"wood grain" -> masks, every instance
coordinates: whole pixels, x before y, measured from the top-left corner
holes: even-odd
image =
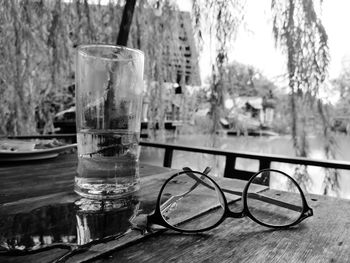
[[[77,155],[73,153],[74,154],[65,154],[51,160],[47,160],[13,163],[0,163],[0,204],[11,202],[18,200],[30,198],[68,191],[73,189],[74,177],[76,173],[77,161]],[[163,173],[172,169],[144,164],[140,164],[140,177],[147,176],[151,174]]]
[[[125,262],[287,262],[291,263],[308,262],[350,262],[350,201],[321,196],[308,196],[317,201],[309,201],[314,210],[315,215],[294,228],[286,230],[271,230],[257,224],[248,218],[226,220],[222,225],[207,233],[199,235],[191,235],[168,233],[150,238],[130,247],[120,250],[94,262],[98,263]]]
[[[286,230],[271,230],[257,224],[248,218],[234,219],[227,219],[218,227],[204,234],[191,235],[175,233],[170,231],[144,236],[134,229],[130,231],[119,239],[91,246],[84,252],[72,255],[66,262],[94,262],[98,263],[125,262],[292,262],[350,262],[350,201],[325,196],[307,195],[307,199],[314,212],[314,216],[307,219],[297,227]],[[71,202],[76,196],[72,192],[77,159],[75,154],[61,156],[52,160],[36,162],[12,164],[1,164],[0,169],[0,213],[11,213],[26,212],[49,204]],[[140,199],[144,206],[145,212],[149,212],[153,207],[160,187],[166,178],[170,175],[172,170],[168,168],[145,165],[141,165],[142,187],[143,191]],[[51,262],[69,251],[65,249],[53,249],[48,251],[25,256],[0,256],[0,262]],[[227,179],[218,180],[221,187],[243,189],[245,182]],[[235,211],[240,211],[239,203],[230,207]]]
[[[52,164],[62,168],[53,170],[50,174],[45,174],[51,167],[45,163],[41,165],[40,164],[32,165],[32,169],[22,169],[28,165],[24,164],[20,167],[23,171],[23,176],[17,176],[15,173],[11,179],[11,173],[19,168],[17,167],[7,167],[2,170],[8,176],[7,180],[1,181],[6,186],[2,193],[8,194],[7,201],[0,206],[0,213],[9,214],[24,214],[29,213],[29,217],[33,222],[33,217],[38,216],[30,212],[45,207],[61,207],[65,204],[71,204],[79,198],[77,195],[72,192],[72,178],[74,175],[73,166],[77,165],[73,162],[69,162],[68,168],[66,162],[62,161],[65,157]],[[141,182],[141,190],[139,194],[140,208],[139,213],[150,213],[155,207],[155,203],[159,190],[166,179],[176,171],[166,168],[140,164]],[[149,236],[142,236],[140,232],[136,230],[129,230],[126,234],[116,240],[105,243],[93,245],[89,247],[82,253],[77,253],[68,257],[67,262],[83,262],[94,258],[126,244],[137,241],[148,237]],[[242,190],[246,182],[231,180],[226,182],[218,179],[218,183],[231,189]],[[45,262],[53,255],[41,252],[33,255],[29,255],[28,260]],[[28,258],[20,256],[21,257],[0,257],[0,262],[6,261],[10,262]],[[58,258],[67,252],[53,250],[53,252]],[[70,186],[68,188],[64,187],[56,187],[61,184]],[[195,208],[199,211],[203,210],[200,205]],[[42,222],[41,224],[45,225],[50,224],[50,222]],[[16,230],[19,226],[12,226]],[[53,184],[47,183],[53,180]],[[17,185],[22,183],[21,188]]]

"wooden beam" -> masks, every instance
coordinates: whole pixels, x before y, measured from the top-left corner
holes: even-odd
[[[286,163],[300,165],[308,165],[322,167],[326,168],[341,169],[350,170],[350,161],[326,160],[322,160],[312,159],[301,157],[292,157],[280,155],[270,154],[264,154],[249,152],[243,152],[223,150],[218,150],[213,148],[205,147],[194,147],[176,144],[168,144],[152,142],[148,142],[142,141],[139,145],[147,147],[163,148],[163,149],[171,147],[173,150],[182,151],[186,151],[200,153],[210,154],[222,156],[232,156],[250,159],[258,160],[262,161],[266,161],[265,164],[269,162],[273,162]]]

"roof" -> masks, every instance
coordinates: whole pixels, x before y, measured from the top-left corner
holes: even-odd
[[[234,99],[234,103],[236,107],[241,108],[245,107],[246,103],[247,103],[251,106],[256,109],[262,109],[262,107],[263,99],[260,97],[238,97]]]
[[[207,116],[209,114],[210,110],[209,108],[206,108],[202,109],[198,109],[195,113],[196,116]]]

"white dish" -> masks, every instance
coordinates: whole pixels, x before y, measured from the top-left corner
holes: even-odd
[[[0,150],[0,162],[9,161],[21,161],[36,160],[47,159],[56,157],[61,153],[65,151],[76,147],[78,145],[76,144],[71,144],[67,145],[61,146],[45,149],[40,149],[29,151],[10,151]]]

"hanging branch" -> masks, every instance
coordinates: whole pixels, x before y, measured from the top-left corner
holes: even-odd
[[[76,46],[80,44],[81,26],[81,22],[82,18],[81,11],[80,0],[75,0],[75,6],[77,21],[75,29],[76,42],[75,45]]]
[[[170,103],[176,95],[169,90],[165,88],[164,84],[168,82],[172,83],[185,81],[184,75],[186,59],[183,53],[185,52],[184,46],[187,42],[190,34],[186,29],[185,20],[187,23],[187,13],[180,12],[174,3],[168,0],[164,1],[150,2],[151,1],[140,0],[135,8],[135,19],[130,30],[129,43],[132,47],[139,48],[145,53],[145,78],[147,90],[144,95],[145,101],[149,103],[148,112],[148,129],[150,129],[150,136],[162,136],[163,132],[167,103]],[[194,53],[190,54],[195,57]]]
[[[13,19],[13,25],[15,40],[15,50],[14,54],[15,62],[14,88],[16,96],[14,99],[14,108],[15,114],[19,117],[20,121],[22,118],[23,112],[21,108],[22,102],[24,98],[23,95],[23,90],[22,73],[21,75],[22,69],[22,63],[21,65],[22,57],[22,52],[21,50],[22,46],[22,42],[21,25],[20,25],[18,12],[19,8],[16,4],[16,2],[12,2],[11,7],[11,12]],[[20,125],[17,121],[14,126],[14,133],[15,135],[21,132]]]
[[[211,78],[211,93],[210,97],[211,109],[210,111],[212,120],[211,134],[215,134],[219,126],[219,121],[223,104],[223,94],[225,93],[223,83],[224,72],[223,71],[228,59],[227,52],[236,36],[238,29],[244,18],[244,11],[245,1],[241,0],[218,0],[205,1],[195,0],[193,3],[193,8],[195,24],[199,43],[201,43],[204,34],[208,34],[209,38],[209,41],[213,41],[215,45],[215,60],[211,62],[212,73]]]
[[[116,43],[118,32],[118,44],[132,45],[137,42],[145,53],[145,77],[149,84],[157,83],[156,93],[160,101],[156,100],[152,107],[159,110],[154,119],[164,117],[164,96],[160,93],[164,92],[163,82],[167,81],[172,82],[176,78],[177,70],[173,61],[171,66],[163,64],[167,57],[163,52],[167,52],[167,45],[171,51],[179,48],[179,36],[180,24],[175,16],[179,12],[170,0],[159,1],[160,7],[156,13],[151,1],[140,0],[136,6],[136,0],[130,1],[115,1],[108,6],[95,9],[91,3],[88,7],[89,11],[89,20],[87,15],[86,1],[78,0],[63,2],[58,0],[52,1],[34,1],[2,1],[0,17],[1,43],[3,48],[0,52],[0,65],[4,73],[0,78],[0,83],[7,86],[0,99],[1,132],[8,134],[20,134],[28,130],[19,126],[27,122],[34,131],[39,123],[40,129],[45,127],[45,131],[49,131],[52,126],[54,116],[58,110],[65,109],[70,105],[74,93],[65,93],[71,88],[72,66],[76,45],[91,42],[90,35],[96,38],[96,40],[110,42],[113,38]],[[137,26],[138,31],[132,29],[133,24],[130,9],[138,10],[139,22]],[[35,113],[35,121],[24,114],[29,110],[16,112],[19,106],[32,109]],[[20,100],[17,93],[20,89],[14,89],[15,80],[23,82],[24,92]],[[100,36],[108,36],[108,31],[106,27],[111,27],[110,23],[114,23],[112,29],[121,25],[121,30],[115,29],[112,37],[101,39]],[[22,51],[19,58],[15,53],[16,48],[15,41],[14,19],[17,19],[17,51]],[[177,65],[185,68],[182,55],[176,55],[174,60],[180,59]],[[101,19],[101,13],[108,13],[109,18],[105,21]],[[24,14],[22,19],[12,15],[14,11],[18,14]],[[21,79],[15,77],[15,72],[21,73]],[[16,71],[16,64],[23,68],[22,70]],[[159,32],[155,28],[160,28],[161,23],[164,29]],[[119,23],[124,13],[124,20],[128,22]],[[168,17],[160,15],[158,11],[166,13]],[[28,97],[29,91],[33,96],[33,100]],[[107,23],[95,23],[102,20]],[[126,2],[122,9],[121,2]],[[128,8],[123,12],[125,6],[134,8]],[[129,37],[125,39],[126,31]],[[153,22],[160,24],[153,26]],[[129,23],[129,30],[125,26]],[[27,107],[26,102],[32,105]],[[24,68],[26,62],[28,67]],[[0,87],[2,93],[4,88]]]
[[[273,22],[273,29],[276,45],[279,45],[287,54],[287,66],[289,82],[292,113],[292,131],[293,143],[297,156],[307,157],[307,152],[305,149],[304,132],[300,132],[307,121],[307,108],[300,112],[298,111],[298,104],[311,107],[316,96],[326,77],[329,60],[328,38],[321,21],[316,14],[312,0],[289,0],[288,2],[272,0]],[[298,127],[300,117],[301,120],[300,127]]]
[[[94,33],[94,30],[93,25],[91,19],[90,10],[89,5],[87,0],[84,0],[84,10],[86,15],[87,23],[87,30],[90,40],[90,41],[94,42],[96,41],[96,37]]]
[[[313,105],[319,91],[323,84],[327,74],[327,70],[329,63],[328,37],[315,9],[313,0],[296,0],[280,1],[272,0],[271,5],[273,13],[273,31],[275,39],[275,43],[283,49],[287,55],[287,66],[290,92],[291,114],[291,121],[293,145],[297,156],[307,157],[309,152],[307,139],[309,126],[311,119],[311,113],[316,114]],[[303,169],[306,176],[299,179],[309,181],[306,166]]]
[[[320,115],[323,127],[324,149],[325,154],[327,159],[336,159],[336,152],[335,150],[338,146],[336,140],[334,136],[331,132],[331,126],[329,122],[329,118],[327,108],[326,109],[320,99],[317,102],[317,106],[319,114]],[[338,194],[340,187],[339,179],[340,175],[337,169],[324,168],[325,170],[325,176],[323,182],[323,194],[326,195],[331,191],[332,191]]]
[[[57,44],[58,31],[60,15],[60,9],[61,7],[60,0],[56,0],[55,5],[55,6],[52,11],[52,17],[51,24],[49,28],[49,34],[47,42],[47,47],[48,45],[51,49],[51,55],[52,55],[51,59],[52,67],[51,72],[52,82],[53,86],[55,86],[57,77],[57,73],[59,65],[58,66],[59,61],[58,56],[58,49]],[[47,94],[49,91],[48,89]]]

